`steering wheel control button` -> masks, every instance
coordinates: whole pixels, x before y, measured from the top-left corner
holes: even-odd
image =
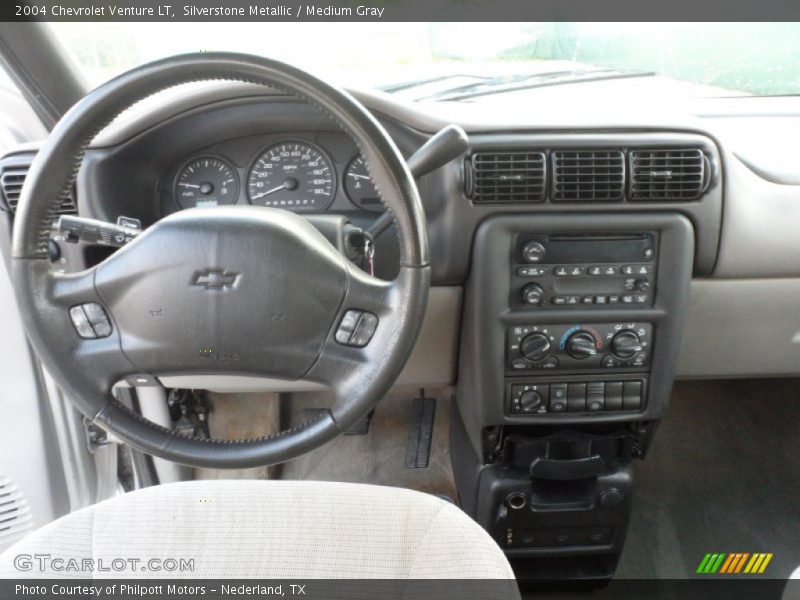
[[[350,340],[350,345],[358,347],[363,347],[367,345],[371,339],[378,325],[378,319],[376,315],[368,312],[363,312],[360,319]]]
[[[113,329],[105,311],[101,305],[96,303],[86,303],[86,304],[75,306],[70,309],[70,317],[77,332],[82,338],[89,339],[103,338],[111,335]]]
[[[348,345],[357,324],[361,316],[361,311],[353,310],[348,310],[343,317],[335,336],[337,341],[341,344]]]
[[[88,339],[93,339],[97,337],[88,320],[81,306],[75,306],[70,309],[69,313],[75,328],[80,337]]]
[[[367,345],[373,336],[378,324],[378,317],[371,313],[365,311],[355,310],[348,310],[343,317],[335,336],[336,341],[343,345],[358,347],[363,347]]]

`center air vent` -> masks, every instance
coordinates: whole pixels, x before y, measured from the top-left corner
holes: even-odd
[[[708,184],[708,176],[707,159],[700,149],[670,149],[668,150],[635,150],[630,152],[630,201],[696,200],[702,195]]]
[[[624,195],[625,179],[625,165],[624,156],[621,151],[603,150],[581,150],[577,151],[553,151],[552,156],[553,183],[552,200],[559,202],[598,202],[621,201]]]
[[[523,152],[499,152],[474,154],[471,159],[471,197],[475,203],[530,203],[541,202],[545,199],[546,179],[546,159],[544,152]]]
[[[27,175],[29,167],[29,162],[22,164],[6,164],[0,173],[0,188],[6,205],[11,212],[15,212],[18,204],[23,184]],[[63,199],[57,214],[74,214],[77,212],[74,198],[71,196]]]

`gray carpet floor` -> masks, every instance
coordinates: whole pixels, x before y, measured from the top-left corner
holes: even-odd
[[[797,380],[731,380],[720,382],[678,382],[647,459],[637,463],[633,515],[626,544],[617,574],[621,578],[679,578],[692,576],[706,552],[773,552],[774,557],[768,569],[770,577],[783,578],[800,565],[800,387]]]
[[[456,498],[449,444],[450,390],[425,389],[426,395],[437,399],[429,468],[405,468],[405,458],[413,398],[419,395],[418,390],[400,389],[392,392],[377,406],[367,435],[343,435],[321,448],[287,463],[282,466],[281,479],[287,479],[340,481],[395,486]],[[298,424],[304,409],[325,407],[330,405],[330,397],[317,393],[291,395],[286,426]]]

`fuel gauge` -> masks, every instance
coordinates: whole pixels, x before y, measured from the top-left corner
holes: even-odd
[[[175,199],[182,209],[235,204],[237,200],[239,187],[237,174],[234,168],[225,161],[217,157],[206,156],[193,159],[184,166],[177,175],[175,186]]]

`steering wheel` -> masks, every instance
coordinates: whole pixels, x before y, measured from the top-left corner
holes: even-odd
[[[25,327],[37,354],[81,413],[140,451],[195,467],[239,468],[283,462],[325,444],[367,414],[388,391],[408,359],[421,325],[431,279],[425,218],[414,179],[396,146],[377,120],[352,96],[292,66],[266,58],[228,53],[207,53],[174,57],[141,66],[102,85],[75,105],[57,124],[31,165],[17,210],[12,249],[12,277]],[[56,274],[47,256],[51,228],[63,196],[69,194],[84,154],[93,137],[129,106],[168,87],[203,80],[231,80],[263,85],[292,94],[318,108],[353,138],[364,158],[380,196],[396,223],[400,245],[400,271],[391,283],[369,276],[349,262],[304,218],[286,211],[261,207],[192,208],[160,220],[100,264],[77,274]],[[134,413],[114,399],[112,387],[122,381],[158,386],[158,376],[196,373],[259,376],[288,380],[304,380],[324,384],[336,393],[333,406],[297,427],[261,438],[236,441],[183,437]]]

